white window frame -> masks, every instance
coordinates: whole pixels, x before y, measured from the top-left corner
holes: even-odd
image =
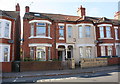
[[[92,47],[91,46],[87,46],[86,49],[86,57],[88,58],[92,58]]]
[[[51,60],[51,49],[52,48],[48,47],[48,60]]]
[[[85,25],[85,37],[91,37],[91,26],[87,25]],[[87,31],[88,29],[89,26],[89,32]]]
[[[100,38],[104,38],[104,27],[102,26],[99,27],[100,34]]]
[[[1,31],[2,29],[1,33],[1,37],[0,38],[11,39],[11,21],[4,19],[0,19],[1,25]],[[9,23],[9,28],[8,37],[5,37],[5,26],[6,22]]]
[[[51,26],[52,25],[48,24],[48,37],[50,37],[50,32],[51,34],[50,29],[51,31]]]
[[[34,23],[32,23],[30,24],[31,32],[31,36],[34,36]]]
[[[106,46],[100,46],[101,52],[101,56],[106,56],[105,47]]]
[[[38,52],[42,53],[41,52],[43,51],[45,56],[44,59],[45,60],[39,60],[42,61],[46,61],[46,47],[36,47],[36,59],[38,56]],[[41,48],[43,50],[38,50],[38,48]]]
[[[41,22],[37,23],[36,24],[36,36],[46,36],[46,23],[42,23],[42,22],[40,23],[45,25],[37,25]],[[37,27],[45,27],[45,34],[43,34],[37,35]]]
[[[0,51],[1,55],[0,56],[3,56],[1,57],[0,58],[0,62],[10,62],[10,45],[6,44],[0,44],[0,49],[1,47]],[[4,61],[4,48],[7,47],[8,49],[8,60],[6,61]]]
[[[115,28],[115,39],[118,40],[119,40],[118,35],[118,28]]]
[[[106,38],[111,38],[111,27],[110,26],[106,26]],[[109,28],[109,29],[108,30],[108,28]]]
[[[58,24],[59,26],[58,25],[59,29],[59,40],[64,40],[65,34],[64,36],[65,29],[64,31],[65,27],[63,24]],[[63,36],[60,36],[60,30],[63,30]],[[60,28],[61,25],[63,28]]]
[[[68,35],[67,33],[68,38],[72,38],[72,26],[68,26],[67,28],[68,32],[67,31]],[[70,31],[68,30],[71,29]]]
[[[112,56],[113,52],[112,46],[107,46],[107,54],[108,56]],[[110,51],[112,52],[109,52]]]
[[[83,46],[79,47],[79,52],[80,58],[84,58],[83,53],[83,47],[81,47]]]
[[[78,27],[78,32],[79,38],[83,38],[83,27],[84,26],[80,25]]]

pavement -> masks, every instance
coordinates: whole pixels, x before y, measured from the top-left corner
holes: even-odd
[[[93,73],[105,71],[118,70],[120,69],[120,66],[116,65],[112,66],[108,66],[100,67],[88,68],[84,68],[82,69],[78,67],[79,68],[64,70],[56,70],[42,71],[35,71],[21,72],[16,72],[6,73],[2,73],[2,77],[0,77],[1,78],[7,79],[8,78],[14,78],[18,77],[16,78],[23,77],[37,77],[46,76],[50,76],[65,75],[71,75],[85,73]]]

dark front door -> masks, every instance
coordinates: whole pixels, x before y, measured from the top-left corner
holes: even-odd
[[[69,51],[67,52],[68,58],[71,58],[71,51]]]
[[[58,60],[61,61],[62,61],[62,55],[63,55],[62,51],[58,51]]]

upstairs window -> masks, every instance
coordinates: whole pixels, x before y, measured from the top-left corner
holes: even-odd
[[[110,27],[106,27],[106,36],[107,38],[111,38],[111,28]]]
[[[64,26],[59,26],[59,36],[64,38]]]
[[[4,37],[9,37],[9,33],[7,32],[9,32],[9,28],[10,24],[9,22],[5,22],[5,28]]]
[[[34,36],[34,24],[31,24],[31,36]]]
[[[68,28],[68,38],[71,38],[72,36],[72,27],[70,25]]]
[[[46,24],[44,23],[37,23],[36,35],[39,36],[46,36]]]
[[[99,27],[100,33],[100,38],[104,38],[104,27]]]
[[[11,21],[3,19],[0,19],[0,38],[5,38],[10,39],[11,31]]]
[[[82,28],[83,30],[82,26],[77,27],[79,28],[78,32],[79,30],[79,38],[80,38],[84,37],[81,35],[83,35],[82,31],[83,33]]]
[[[86,37],[90,37],[91,27],[89,26],[85,26],[86,36]]]
[[[115,29],[115,39],[118,40],[118,29]]]
[[[50,37],[50,24],[48,24],[48,37]]]

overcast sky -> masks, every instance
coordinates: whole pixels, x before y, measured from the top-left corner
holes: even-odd
[[[77,12],[76,12],[78,8],[81,5],[86,8],[86,12],[87,14],[85,15],[89,16],[102,17],[114,18],[114,13],[118,11],[118,1],[120,0],[0,0],[0,9],[3,10],[13,10],[11,11],[15,10],[15,4],[18,3],[20,4],[21,10],[21,15],[23,16],[25,10],[25,6],[30,6],[30,11],[33,12],[38,12],[49,13],[62,14],[73,15],[77,15]]]

